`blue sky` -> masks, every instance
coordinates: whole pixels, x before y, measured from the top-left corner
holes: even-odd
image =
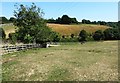
[[[92,21],[100,21],[98,20],[105,21],[118,21],[118,3],[116,2],[35,2],[35,4],[39,7],[43,9],[44,13],[45,13],[44,18],[55,18],[55,19],[62,16],[62,15],[66,14],[71,17],[76,17],[78,21],[81,21],[83,19],[88,19]],[[13,13],[15,9],[14,5],[16,2],[2,2],[2,14],[0,16],[4,16],[8,18],[8,19],[13,16]],[[31,5],[31,2],[17,2],[17,3],[21,4],[21,3],[25,5]]]

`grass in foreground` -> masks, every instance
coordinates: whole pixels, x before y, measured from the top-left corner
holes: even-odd
[[[88,42],[82,45],[78,43],[72,43],[64,44],[64,43],[60,46],[56,47],[46,48],[32,49],[15,53],[5,55],[4,54],[2,59],[3,64],[2,71],[3,77],[3,81],[42,81],[52,81],[59,80],[69,81],[73,80],[78,81],[86,81],[84,80],[91,81],[116,81],[118,77],[118,54],[117,41],[108,41],[104,42]]]

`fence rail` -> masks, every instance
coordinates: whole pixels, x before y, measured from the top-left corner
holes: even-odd
[[[0,46],[0,50],[3,51],[1,53],[2,55],[15,52],[22,50],[34,48],[42,48],[44,46],[40,44],[24,44],[22,45],[8,45]],[[47,45],[46,44],[46,46],[47,46]]]

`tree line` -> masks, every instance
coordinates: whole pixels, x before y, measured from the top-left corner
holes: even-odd
[[[75,17],[73,18],[72,18],[67,15],[63,15],[61,18],[59,17],[56,19],[50,18],[52,19],[44,19],[46,23],[50,23],[63,24],[93,24],[100,25],[104,25],[114,28],[118,28],[118,25],[120,22],[112,22],[98,21],[92,21],[84,19],[80,22],[79,23]],[[5,17],[0,17],[0,19],[2,19],[0,23],[3,24],[8,23],[12,23],[17,19],[14,17],[10,17],[12,18],[8,19]]]
[[[91,34],[86,32],[85,30],[81,30],[78,35],[78,36],[73,35],[75,34],[71,34],[70,36],[62,35],[58,34],[60,33],[53,32],[48,29],[48,30],[42,33],[38,30],[39,31],[35,31],[39,34],[35,35],[36,33],[33,33],[34,36],[29,35],[30,33],[26,35],[24,30],[20,30],[20,33],[19,31],[15,33],[10,33],[9,35],[9,39],[11,43],[14,43],[19,41],[25,43],[33,43],[35,41],[37,43],[53,42],[79,42],[92,41],[96,41],[111,40],[120,40],[120,34],[118,29],[114,28],[109,28],[103,31],[101,30],[98,30]],[[4,40],[6,37],[5,32],[1,27],[0,30],[1,33],[0,34],[2,34],[0,38],[2,38]],[[35,36],[37,37],[35,39],[34,35]],[[38,33],[39,32],[41,33]]]
[[[92,34],[85,31],[86,30],[81,30],[78,35],[79,36],[75,36],[74,34],[72,34],[69,36],[71,37],[63,35],[62,38],[61,37],[59,41],[62,42],[79,42],[92,41],[97,41],[110,40],[120,40],[120,34],[118,29],[116,28],[109,28],[103,31],[101,30],[98,30],[93,33]]]
[[[46,19],[46,22],[49,23],[63,24],[90,24],[103,25],[109,26],[115,28],[119,27],[118,26],[118,22],[112,22],[98,21],[92,21],[84,19],[80,22],[79,23],[75,17],[73,18],[72,18],[67,15],[63,15],[61,18],[59,17],[56,19],[50,18],[52,19]]]
[[[1,21],[0,19],[0,24],[13,23],[15,19],[14,17],[10,17],[10,19],[8,19],[5,17],[0,17]]]
[[[64,24],[78,24],[78,22],[76,18],[71,18],[67,15],[64,15],[60,18],[59,16],[56,20],[52,18],[53,19],[50,19],[46,20],[47,23],[51,23]]]

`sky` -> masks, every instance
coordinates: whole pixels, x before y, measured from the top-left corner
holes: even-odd
[[[110,21],[114,22],[118,21],[118,2],[35,2],[36,5],[42,9],[43,9],[44,14],[45,12],[44,18],[47,19],[53,18],[55,19],[62,16],[63,15],[68,15],[68,16],[73,18],[73,17],[77,18],[78,21],[82,21],[80,20],[85,19],[93,21],[104,21],[108,22]],[[0,16],[4,16],[8,18],[13,17],[14,12],[15,8],[14,6],[16,3],[21,4],[22,4],[30,6],[32,2],[1,2],[0,5],[2,5],[2,10],[0,10],[1,13],[0,14]]]

